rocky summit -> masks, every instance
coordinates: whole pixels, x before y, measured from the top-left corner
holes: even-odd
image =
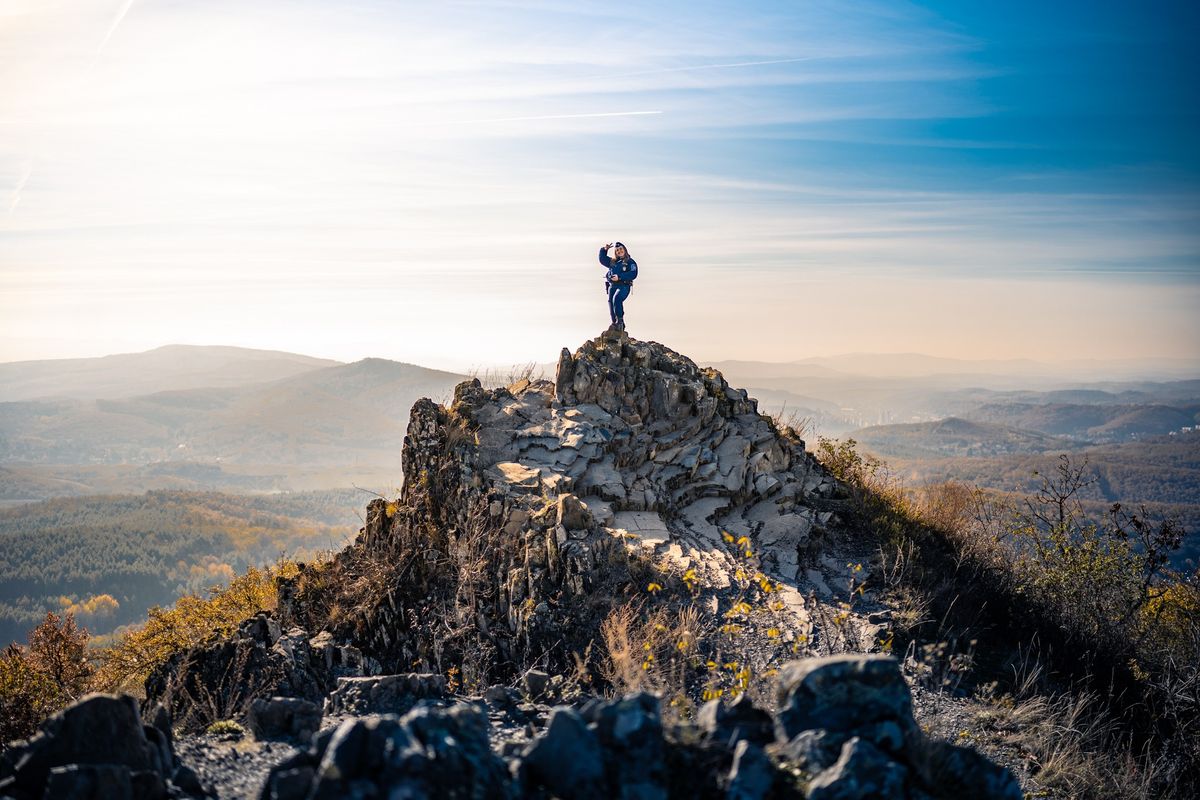
[[[797,434],[759,413],[754,398],[661,344],[610,331],[560,356],[554,380],[520,380],[502,389],[461,382],[448,407],[423,399],[413,405],[402,455],[403,489],[399,499],[373,499],[356,542],[326,562],[303,565],[295,578],[278,579],[276,608],[244,622],[237,631],[177,653],[147,679],[145,707],[159,716],[144,732],[155,737],[168,713],[182,735],[163,763],[80,753],[0,765],[0,797],[36,798],[53,781],[119,786],[79,797],[260,796],[266,800],[313,798],[716,798],[1021,797],[1014,775],[972,750],[928,739],[914,718],[912,694],[896,659],[881,652],[888,635],[888,615],[863,587],[860,544],[840,532],[846,490],[811,456]],[[217,719],[240,719],[259,742],[233,749],[195,733]],[[98,767],[57,767],[111,762],[130,775],[116,779]],[[774,695],[750,692],[752,676],[774,687]],[[45,742],[25,752],[60,753]],[[40,735],[52,742],[58,722]]]

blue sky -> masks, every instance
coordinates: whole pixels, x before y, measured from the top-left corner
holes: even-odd
[[[629,305],[630,332],[702,358],[790,359],[852,351],[919,351],[955,357],[1200,357],[1200,225],[1196,43],[1200,12],[1183,2],[857,2],[731,3],[509,2],[417,3],[305,0],[11,0],[0,15],[0,360],[99,354],[183,341],[279,348],[349,359],[372,355],[449,367],[549,359],[607,325],[594,249],[616,237],[627,242],[644,270]]]

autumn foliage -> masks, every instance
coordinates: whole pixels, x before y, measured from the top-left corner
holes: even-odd
[[[0,744],[32,735],[41,721],[89,691],[122,691],[138,694],[148,673],[175,653],[213,637],[232,633],[242,621],[263,610],[275,608],[275,577],[296,575],[298,568],[295,562],[282,561],[267,569],[252,568],[233,578],[227,587],[214,587],[204,596],[192,594],[180,598],[172,608],[153,607],[145,623],[120,635],[110,647],[89,650],[90,634],[78,625],[71,610],[61,616],[49,612],[42,623],[29,633],[27,645],[11,645],[0,652]]]
[[[71,612],[62,617],[48,612],[43,622],[30,632],[27,645],[11,645],[0,652],[0,743],[32,735],[41,720],[70,703],[88,691],[94,672],[87,654],[88,632],[77,625]]]
[[[231,634],[242,621],[263,610],[273,610],[276,602],[275,578],[296,576],[298,569],[296,562],[282,561],[271,567],[262,569],[253,567],[232,579],[227,587],[210,589],[207,596],[189,595],[182,597],[170,608],[155,607],[150,610],[146,623],[121,635],[114,644],[98,653],[100,665],[94,684],[102,691],[138,691],[151,670],[164,662],[173,654],[211,638]]]

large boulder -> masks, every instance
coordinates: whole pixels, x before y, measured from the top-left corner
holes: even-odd
[[[853,736],[843,746],[838,760],[828,769],[822,772],[808,785],[808,800],[872,800],[876,798],[906,798],[905,785],[908,769],[903,765],[891,759],[868,741]]]
[[[516,798],[514,784],[503,761],[490,750],[487,718],[472,704],[460,704],[448,709],[422,704],[401,718],[391,714],[347,721],[327,735],[317,736],[311,748],[275,767],[269,774],[261,796],[262,800],[335,800],[360,797],[431,798],[478,800]]]
[[[736,742],[744,740],[761,747],[771,742],[774,738],[773,727],[774,722],[770,714],[756,707],[748,695],[742,694],[729,703],[725,703],[721,698],[710,700],[703,705],[698,712],[696,721],[699,728],[706,738],[733,747]]]
[[[521,781],[528,787],[544,787],[553,795],[564,800],[601,800],[609,796],[605,783],[605,770],[603,756],[597,735],[574,709],[559,706],[552,711],[544,735],[537,737],[526,748],[521,758]]]
[[[848,654],[834,657],[808,659],[789,663],[780,670],[777,683],[777,700],[779,708],[776,718],[778,739],[788,740],[805,731],[823,730],[845,740],[861,731],[871,731],[870,739],[882,735],[894,739],[893,750],[903,744],[902,737],[917,729],[913,716],[911,693],[901,673],[898,661],[890,656],[875,654]]]
[[[256,739],[291,739],[303,742],[310,740],[320,727],[322,716],[321,707],[310,701],[299,698],[272,697],[255,699],[251,704],[247,716],[247,726]]]
[[[780,670],[776,689],[779,708],[775,717],[776,753],[814,776],[807,789],[810,800],[863,800],[882,797],[909,798],[972,798],[976,800],[1015,800],[1023,795],[1013,774],[973,750],[926,738],[915,721],[910,692],[896,660],[886,655],[850,654],[791,662]]]
[[[664,800],[667,796],[666,750],[658,698],[651,694],[642,692],[629,695],[617,701],[601,705],[592,711],[595,728],[604,751],[605,770],[610,780],[610,797],[632,800]]]
[[[113,800],[175,796],[205,796],[191,770],[179,763],[174,754],[169,721],[161,707],[151,710],[152,725],[144,725],[133,697],[95,694],[85,697],[45,721],[40,732],[24,742],[15,743],[0,763],[0,797],[22,800],[41,800],[45,798],[80,798],[84,800]]]

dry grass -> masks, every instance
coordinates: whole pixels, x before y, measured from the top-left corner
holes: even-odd
[[[698,651],[705,632],[701,616],[696,608],[691,606],[675,609],[665,608],[648,608],[644,600],[633,600],[615,608],[601,623],[600,632],[605,652],[599,668],[601,676],[617,695],[646,690],[669,699],[669,707],[686,716],[694,705],[690,697],[698,664]]]
[[[928,669],[930,688],[937,688],[939,663],[948,665],[942,678],[956,682],[954,661],[975,671],[974,679],[1007,681],[997,671],[1010,647],[1038,641],[1058,683],[1042,680],[1013,691],[1011,705],[996,712],[1039,770],[1039,781],[1068,796],[1134,797],[1190,795],[1200,780],[1200,585],[1163,567],[1176,531],[1168,520],[1158,525],[1114,508],[1108,525],[1091,525],[1077,508],[1076,495],[1089,480],[1084,470],[1064,457],[1056,473],[1044,477],[1041,490],[1024,500],[955,483],[909,490],[892,477],[882,462],[857,452],[854,443],[820,439],[815,453],[836,477],[849,483],[853,520],[881,542],[876,572],[882,599],[896,609],[897,635],[909,634],[908,652]],[[957,646],[980,634],[982,654],[973,645]]]
[[[1119,721],[1111,716],[1103,699],[1097,694],[1089,691],[1050,693],[1044,688],[1045,676],[1041,665],[1027,659],[1018,668],[1013,693],[990,699],[987,708],[975,715],[976,722],[1003,743],[1017,749],[1025,760],[1037,784],[1055,796],[1098,798],[1166,798],[1179,796],[1163,788],[1167,764],[1161,759],[1134,751]]]
[[[506,368],[473,369],[468,373],[468,377],[478,379],[483,388],[487,389],[504,388],[510,389],[522,381],[530,383],[547,378],[545,368],[534,362],[528,362],[523,364],[516,364]]]
[[[732,586],[713,595],[712,590],[703,588],[695,569],[684,569],[660,559],[637,597],[612,609],[600,624],[602,652],[598,675],[614,693],[647,690],[667,699],[667,714],[679,720],[691,717],[702,702],[745,694],[762,707],[773,706],[774,677],[779,667],[791,659],[813,654],[806,633],[792,628],[795,621],[779,596],[780,586],[770,581],[761,571],[748,539],[723,534],[733,560]],[[848,626],[849,614],[836,607],[830,613],[843,619],[830,621],[831,627]]]
[[[785,405],[777,414],[763,414],[770,419],[780,434],[794,442],[800,442],[815,431],[814,422],[811,416],[805,415],[796,410],[788,410]]]

